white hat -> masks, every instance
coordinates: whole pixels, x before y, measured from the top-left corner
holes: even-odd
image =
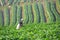
[[[21,18],[21,21],[23,21],[23,18]]]

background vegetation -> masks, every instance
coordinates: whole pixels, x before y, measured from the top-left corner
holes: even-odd
[[[0,0],[0,40],[60,40],[60,0]],[[23,26],[18,30],[16,30],[16,27],[19,22],[21,19],[22,17],[24,21],[23,22]]]

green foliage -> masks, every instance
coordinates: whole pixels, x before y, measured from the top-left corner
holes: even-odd
[[[15,1],[12,3],[16,4],[17,2],[17,0],[13,0]]]
[[[8,0],[9,5],[11,5],[13,2],[13,0]]]
[[[60,5],[60,0],[55,0],[57,1],[57,5]]]
[[[14,0],[13,4],[14,2],[14,4],[19,3],[20,3],[21,0]]]
[[[27,24],[29,20],[28,17],[29,19],[28,14],[28,7],[25,3],[24,5],[23,10],[24,13],[23,14],[24,24]]]
[[[46,10],[45,8],[47,15],[48,13],[48,23],[53,22],[54,22],[55,19],[54,18],[53,14],[50,9],[50,5],[48,1],[49,0],[45,0],[45,6]]]
[[[27,0],[24,0],[24,2],[27,2]]]
[[[32,10],[32,6],[29,2],[28,7],[28,11],[29,15],[28,13],[29,17],[29,22],[27,23],[33,23],[33,15]]]
[[[17,8],[17,23],[19,23],[22,17],[22,10],[21,6],[18,5]]]
[[[10,23],[10,14],[9,9],[6,5],[5,7],[4,10],[4,26],[8,26]]]
[[[57,12],[53,1],[51,0],[51,9],[54,14],[56,18],[56,22],[60,22],[60,16],[58,12]]]
[[[34,0],[27,0],[28,2],[32,2]]]
[[[15,25],[17,20],[17,6],[16,5],[12,5],[11,10],[11,16],[12,14],[11,19],[11,25]]]
[[[60,13],[60,0],[56,0],[56,7],[58,12]]]
[[[18,3],[22,0],[17,0],[17,4]]]
[[[3,24],[3,14],[1,9],[0,11],[0,26],[4,25]]]
[[[39,13],[38,6],[36,2],[34,2],[32,6],[33,8],[33,10],[34,14],[33,12],[34,18],[34,23],[39,23]]]
[[[51,0],[49,1],[49,0],[45,0],[44,4],[41,3],[41,0],[1,0],[0,2],[2,2],[3,6],[0,5],[0,8],[2,11],[4,11],[4,24],[5,26],[10,24],[10,25],[14,25],[20,21],[21,18],[23,18],[24,24],[27,24],[27,23],[44,23],[46,21],[46,23],[53,23],[53,22],[58,22],[59,23],[60,22],[60,18],[59,17],[60,17],[60,15],[58,13],[60,13],[59,9],[60,10],[60,0],[56,0],[56,6],[55,6],[55,2],[52,2],[53,0]],[[1,22],[3,21],[3,18],[1,17],[2,16],[2,14],[0,16],[1,21],[0,21],[0,25],[2,25],[2,23]],[[9,15],[9,9],[10,9],[10,15]],[[7,4],[4,3],[7,2]],[[8,7],[10,8],[8,9]],[[37,2],[37,1],[39,1]],[[50,2],[51,1],[51,2]],[[6,6],[6,7],[5,7]],[[57,9],[56,9],[57,8]],[[1,13],[1,12],[0,13]],[[46,17],[46,18],[45,18]]]
[[[24,25],[24,26],[19,29],[21,30],[16,30],[14,26],[6,27],[0,27],[0,40],[3,40],[1,39],[6,40],[4,39],[10,40],[8,39],[13,40],[60,40],[60,24],[52,23],[48,24],[30,24]]]
[[[45,22],[45,17],[43,5],[39,2],[38,5],[39,10],[40,14],[40,22],[43,23]]]

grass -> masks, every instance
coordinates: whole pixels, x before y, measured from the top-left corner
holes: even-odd
[[[46,24],[48,23],[44,24],[40,23],[42,24],[29,24],[25,25],[18,30],[16,30],[16,26],[11,26],[7,27],[9,26],[5,27],[7,26],[3,27],[0,27],[0,40],[60,40],[60,24],[56,23],[50,23]]]

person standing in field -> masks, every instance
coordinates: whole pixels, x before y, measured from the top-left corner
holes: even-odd
[[[16,29],[20,29],[21,26],[23,26],[23,19],[21,19],[21,20],[18,24],[16,28]]]

